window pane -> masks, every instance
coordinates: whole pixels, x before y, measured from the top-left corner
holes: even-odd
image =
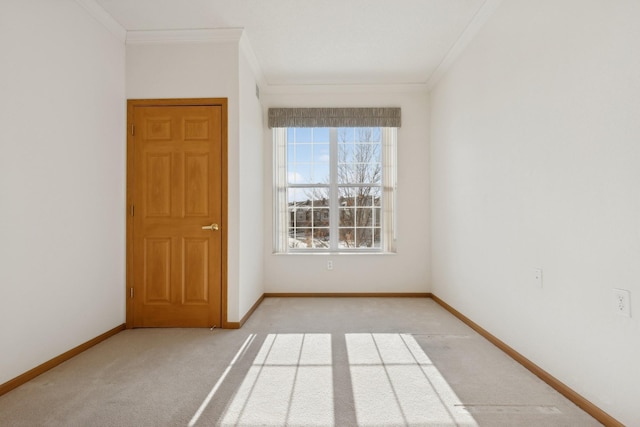
[[[310,128],[294,128],[295,139],[298,143],[311,142],[312,140],[312,129]]]
[[[340,186],[338,187],[340,198],[339,203],[340,207],[361,207],[365,206],[367,207],[380,206],[381,201],[382,189],[380,186]]]
[[[326,163],[328,166],[330,159],[330,148],[329,144],[319,143],[315,143],[313,147],[313,161],[315,162]]]
[[[354,142],[355,132],[356,128],[339,128],[338,127],[337,132],[338,143]]]
[[[308,162],[312,161],[312,144],[308,143],[299,143],[294,141],[289,144],[289,151],[294,154],[292,157],[294,162]]]
[[[330,247],[329,234],[329,227],[325,228],[299,228],[290,233],[289,240],[289,248],[302,249],[327,249]]]
[[[312,164],[308,163],[294,163],[296,162],[288,164],[287,179],[288,184],[293,184],[310,183],[312,175]]]
[[[329,248],[330,242],[330,231],[329,227],[330,213],[328,195],[328,187],[316,188],[301,188],[289,189],[288,196],[288,247],[297,249],[314,248]]]
[[[341,195],[339,213],[339,245],[341,249],[376,248],[380,248],[380,229],[381,225],[380,216],[381,197],[382,191],[381,187],[339,187]]]
[[[380,128],[354,128],[350,134],[353,135],[358,142],[338,142],[338,173],[337,180],[339,184],[358,184],[367,183],[380,184],[382,181],[382,146],[380,132]]]
[[[381,141],[381,129],[378,127],[373,127],[369,128],[357,128],[355,135],[355,141],[359,142],[363,142],[380,143]]]
[[[314,226],[319,227],[329,227],[329,208],[314,208],[313,213],[313,222]]]
[[[372,208],[367,208],[361,207],[356,209],[356,214],[355,218],[356,222],[356,227],[368,227],[372,226],[373,216],[373,212]]]
[[[376,248],[380,247],[380,228],[358,228],[356,234],[356,243],[358,248]]]
[[[329,137],[329,128],[293,128],[288,130],[287,147],[287,175],[289,184],[298,183],[329,183],[330,166]]]
[[[338,143],[338,164],[346,164],[354,162],[354,147],[353,143]]]
[[[339,239],[338,246],[340,250],[359,249],[365,249],[369,248],[374,249],[381,247],[381,238],[380,240],[381,230],[378,226],[374,228],[339,228]]]
[[[310,182],[328,184],[330,181],[329,174],[330,176],[330,155],[329,144],[314,144],[313,149],[313,166],[312,181]]]
[[[288,184],[317,183],[326,183],[321,180],[315,179],[317,175],[323,173],[322,168],[318,168],[315,164],[309,162],[299,163],[294,162],[289,165],[287,175]]]
[[[329,143],[330,141],[330,128],[312,128],[313,134],[313,141],[317,143]]]
[[[381,234],[381,227],[341,227],[339,230],[339,249],[355,249],[376,248],[380,248],[381,242],[380,236]]]
[[[339,210],[339,227],[353,227],[355,224],[355,208],[344,208],[340,207]]]

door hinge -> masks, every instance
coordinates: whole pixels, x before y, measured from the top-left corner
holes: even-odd
[[[131,125],[131,134],[132,136],[135,135],[135,125],[133,122]]]
[[[133,299],[134,295],[134,289],[132,286],[130,289],[130,298]]]
[[[134,206],[133,203],[130,207],[130,216],[132,216],[133,218],[134,214]]]

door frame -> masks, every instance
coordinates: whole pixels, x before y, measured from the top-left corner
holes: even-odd
[[[222,187],[221,202],[221,219],[220,223],[221,243],[221,308],[222,328],[229,328],[230,325],[227,318],[228,308],[227,297],[228,293],[227,274],[228,224],[228,98],[196,98],[192,99],[180,98],[178,99],[127,99],[127,147],[126,154],[127,158],[126,185],[126,284],[125,292],[126,308],[126,328],[130,330],[133,326],[133,303],[130,291],[133,287],[134,280],[133,275],[133,217],[132,213],[134,189],[133,179],[134,175],[134,139],[133,134],[135,130],[134,117],[134,111],[136,107],[170,106],[220,106],[222,111],[221,132],[221,183]]]

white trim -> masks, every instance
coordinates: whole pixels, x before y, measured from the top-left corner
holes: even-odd
[[[381,151],[382,171],[381,184],[361,183],[339,184],[338,179],[338,137],[336,128],[330,127],[330,161],[329,184],[309,183],[289,184],[287,177],[288,147],[287,128],[272,128],[273,148],[273,189],[273,254],[290,254],[305,253],[328,254],[348,253],[363,254],[396,253],[396,211],[395,194],[397,186],[396,144],[397,140],[397,128],[381,128],[382,132]],[[346,249],[340,247],[339,205],[340,187],[349,187],[356,188],[362,186],[380,188],[381,206],[369,206],[379,211],[380,219],[379,223],[381,243],[380,248],[360,248]],[[324,188],[328,190],[329,208],[329,248],[305,248],[289,247],[290,216],[288,195],[290,189]],[[377,228],[374,223],[370,228]],[[295,223],[292,228],[299,228]],[[315,228],[312,223],[311,229]]]
[[[467,26],[440,63],[428,79],[426,85],[429,91],[434,88],[440,79],[449,69],[469,44],[476,36],[481,29],[488,21],[503,0],[486,0],[475,14]]]
[[[320,93],[324,94],[333,93],[343,94],[350,93],[428,93],[428,87],[426,83],[408,83],[406,84],[401,83],[397,84],[317,84],[295,85],[281,85],[267,84],[263,90],[263,93],[268,95],[275,94],[311,94]]]
[[[206,29],[184,30],[166,30],[132,31],[128,31],[126,35],[126,44],[157,44],[180,43],[239,43],[244,30],[241,28],[222,28],[220,29]]]
[[[288,235],[281,230],[286,230],[288,224],[287,213],[287,188],[286,184],[287,176],[286,128],[272,128],[273,152],[273,202],[273,253],[285,253],[288,246]]]
[[[329,224],[330,228],[330,250],[336,251],[339,246],[339,219],[340,221],[339,203],[338,170],[338,149],[338,137],[337,128],[333,127],[330,130],[330,173],[329,200],[330,208],[329,212],[330,216]]]
[[[75,0],[77,4],[84,8],[86,12],[94,18],[115,36],[120,42],[125,42],[127,35],[126,29],[122,26],[94,0]]]

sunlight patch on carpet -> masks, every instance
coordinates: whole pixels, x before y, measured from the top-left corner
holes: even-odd
[[[411,334],[385,333],[352,333],[343,335],[346,353],[333,353],[331,334],[314,334],[292,333],[288,334],[268,334],[220,421],[221,426],[333,426],[339,418],[335,412],[334,387],[348,387],[353,400],[348,410],[353,410],[358,426],[405,425],[431,425],[477,427],[475,420]],[[345,378],[334,376],[334,368],[339,365],[347,368]]]
[[[416,341],[410,334],[382,334],[359,333],[345,335],[346,340],[357,421],[359,426],[400,425],[439,425],[478,426],[469,413],[459,406],[460,400]]]
[[[269,334],[263,344],[222,420],[221,425],[288,425],[325,426],[334,424],[332,362],[331,334]]]

